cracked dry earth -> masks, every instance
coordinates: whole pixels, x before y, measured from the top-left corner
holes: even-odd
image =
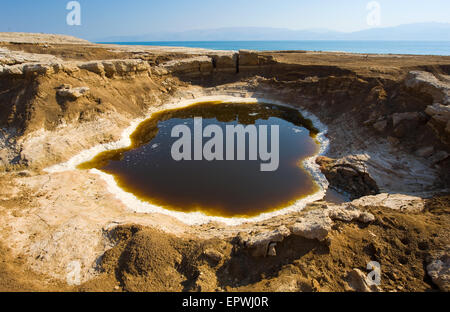
[[[71,37],[25,34],[0,34],[0,291],[422,291],[450,291],[449,191],[450,143],[450,57],[306,52],[227,52],[179,48],[97,45]],[[310,203],[303,210],[285,213],[265,220],[230,226],[217,222],[189,225],[166,214],[137,212],[116,197],[102,178],[94,172],[72,169],[51,172],[45,169],[68,161],[83,151],[100,145],[113,147],[127,127],[157,111],[176,107],[183,100],[216,96],[262,98],[291,105],[313,113],[328,129],[329,149],[315,161],[332,189],[346,192],[352,201],[338,204],[323,199]],[[367,278],[371,260],[381,264],[381,284],[374,287]],[[75,262],[79,271],[79,281],[71,280]]]

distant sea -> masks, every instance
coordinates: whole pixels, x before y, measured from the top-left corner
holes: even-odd
[[[201,48],[217,50],[236,50],[245,49],[262,51],[287,50],[326,51],[334,51],[358,53],[395,54],[435,55],[445,55],[450,56],[450,41],[328,41],[324,40],[322,41],[171,41],[149,42],[98,42],[102,43],[128,45],[163,46],[180,47]]]

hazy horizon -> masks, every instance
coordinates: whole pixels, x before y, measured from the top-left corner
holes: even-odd
[[[69,26],[65,20],[70,12],[66,7],[70,1],[54,0],[3,0],[0,15],[0,32],[27,32],[67,34],[94,41],[104,38],[116,36],[142,36],[155,33],[170,33],[231,28],[256,28],[279,29],[294,31],[313,30],[317,32],[344,32],[349,33],[358,31],[391,27],[408,24],[436,22],[437,23],[450,23],[450,0],[440,0],[421,1],[417,0],[377,0],[375,6],[369,4],[370,0],[350,0],[338,2],[333,0],[312,1],[300,0],[288,0],[276,1],[262,0],[257,2],[230,0],[226,2],[217,0],[204,1],[200,0],[185,1],[179,0],[166,1],[156,0],[151,1],[139,0],[122,1],[116,0],[78,0],[81,7],[81,25]],[[378,23],[369,23],[370,15],[378,10]]]
[[[393,27],[381,27],[353,32],[339,32],[325,29],[319,30],[297,30],[278,28],[244,27],[232,27],[212,29],[203,29],[187,31],[151,33],[147,34],[132,36],[115,36],[102,38],[94,41],[99,42],[172,42],[195,41],[296,41],[323,40],[352,41],[356,40],[361,41],[370,41],[374,40],[383,41],[399,40],[404,41],[450,41],[450,23],[420,23],[416,24],[401,25]]]

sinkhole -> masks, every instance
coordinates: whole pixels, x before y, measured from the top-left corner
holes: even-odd
[[[319,186],[303,165],[304,160],[319,153],[320,146],[316,138],[318,131],[311,120],[304,118],[297,109],[268,103],[242,103],[202,102],[183,108],[162,111],[154,114],[139,125],[130,137],[132,143],[129,147],[102,152],[89,161],[78,165],[79,169],[96,169],[113,176],[118,186],[123,190],[134,195],[141,200],[173,211],[184,212],[201,212],[208,216],[231,217],[254,217],[263,213],[277,211],[319,191]]]

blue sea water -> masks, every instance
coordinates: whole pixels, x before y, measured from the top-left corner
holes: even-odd
[[[404,54],[427,55],[443,55],[450,56],[450,41],[331,41],[325,40],[321,41],[316,41],[171,41],[149,42],[103,42],[103,43],[127,45],[163,46],[201,48],[217,50],[236,50],[245,49],[263,51],[297,50],[314,51],[336,51],[369,54],[367,53],[384,54]]]

